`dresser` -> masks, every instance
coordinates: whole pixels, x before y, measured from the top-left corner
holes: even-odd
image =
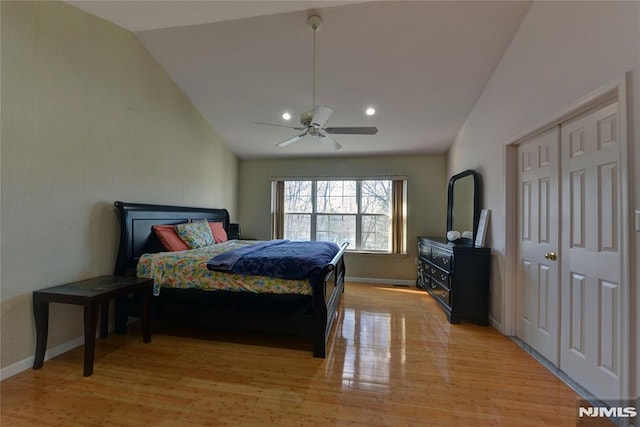
[[[443,238],[429,237],[418,237],[418,268],[417,287],[427,291],[443,309],[450,323],[459,323],[462,319],[482,325],[488,325],[489,300],[490,262],[491,248],[477,247],[470,243],[462,243],[450,242]]]

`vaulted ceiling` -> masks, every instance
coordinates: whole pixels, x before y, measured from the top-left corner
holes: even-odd
[[[240,158],[260,158],[347,155],[378,155],[447,152],[530,7],[531,2],[513,1],[405,1],[148,1],[68,1],[74,5],[134,32],[162,67]],[[310,136],[284,149],[274,145],[295,135],[299,131],[282,127],[258,125],[251,122],[264,122],[298,127],[298,115],[312,108],[312,32],[305,22],[312,13],[321,16],[324,24],[317,33],[316,102],[334,108],[328,126],[376,126],[380,131],[375,135],[333,135],[344,147],[338,151]],[[366,107],[374,107],[377,113],[370,117],[365,114]],[[294,116],[288,122],[281,117],[285,111]]]

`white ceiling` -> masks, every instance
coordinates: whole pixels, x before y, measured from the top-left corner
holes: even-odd
[[[532,3],[519,1],[441,1],[388,1],[384,2],[328,1],[148,1],[69,1],[74,5],[135,32],[145,46],[235,153],[242,159],[307,156],[408,154],[413,153],[443,153],[449,148]],[[250,122],[265,122],[298,126],[298,114],[310,109],[312,101],[312,32],[306,25],[307,16],[316,13],[325,21],[317,36],[317,103],[331,106],[335,111],[327,126],[378,126],[379,132],[374,136],[334,135],[344,148],[338,152],[310,137],[285,148],[276,148],[275,144],[295,135],[296,130],[255,124]],[[366,106],[374,106],[378,113],[370,118],[363,113]],[[286,123],[280,116],[285,111],[292,112],[293,119]]]

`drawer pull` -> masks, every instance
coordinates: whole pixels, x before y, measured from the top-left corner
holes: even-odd
[[[441,293],[441,297],[444,298],[446,298],[446,292],[442,291]]]
[[[446,264],[444,265],[448,264],[449,260],[446,258],[443,259],[443,264]]]
[[[440,277],[442,281],[446,281],[447,278],[446,275],[441,275],[441,277]]]

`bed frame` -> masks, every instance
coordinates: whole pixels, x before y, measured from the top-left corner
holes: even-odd
[[[292,333],[310,337],[314,356],[323,359],[326,355],[326,345],[337,315],[337,311],[344,288],[345,268],[343,257],[346,247],[345,243],[331,262],[324,266],[322,272],[313,283],[314,295],[282,295],[186,289],[163,288],[153,302],[155,310],[163,319],[174,318],[178,321],[205,326],[222,327],[235,327],[247,330]],[[152,225],[175,224],[202,219],[222,223],[228,234],[230,221],[227,210],[116,202],[114,204],[120,220],[120,241],[114,275],[135,275],[137,262],[141,254],[166,251],[152,230]],[[126,331],[127,320],[135,305],[119,299],[116,304],[116,331],[122,333]]]

